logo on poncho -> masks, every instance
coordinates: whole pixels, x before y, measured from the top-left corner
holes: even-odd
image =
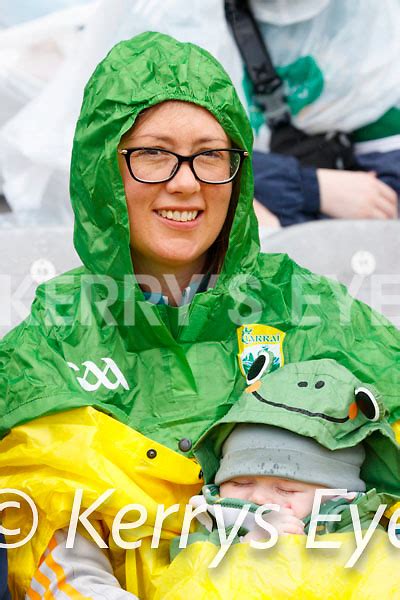
[[[128,384],[123,374],[112,358],[102,358],[103,363],[107,366],[102,370],[92,361],[86,361],[81,364],[85,369],[83,377],[77,377],[77,380],[80,385],[85,391],[94,392],[102,385],[110,390],[115,390],[121,385],[124,389],[128,390],[129,388]],[[80,368],[72,362],[67,362],[68,366],[75,372],[79,372]],[[109,373],[113,375],[112,379],[108,378]]]
[[[274,355],[271,371],[278,369],[284,365],[284,357],[282,347],[286,333],[271,326],[256,324],[247,324],[237,329],[239,353],[238,352],[239,366],[243,375],[246,376],[251,366],[261,352],[269,351]]]

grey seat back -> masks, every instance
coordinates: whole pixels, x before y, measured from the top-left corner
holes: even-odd
[[[39,225],[35,227],[0,227],[0,337],[22,320],[28,316],[36,288],[42,282],[82,264],[73,247],[73,234],[72,227],[43,226]]]
[[[263,252],[284,252],[301,265],[315,272],[338,280],[347,286],[352,296],[365,302],[386,316],[400,328],[400,221],[367,221],[323,220],[289,227],[272,234],[263,241]]]

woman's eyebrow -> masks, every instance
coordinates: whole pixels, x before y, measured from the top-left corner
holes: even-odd
[[[196,140],[195,139],[195,143],[200,144],[214,142],[221,142],[225,144],[227,144],[227,139],[225,138],[211,137],[213,138],[208,137],[204,137]]]
[[[166,136],[157,134],[150,134],[144,133],[146,134],[140,134],[134,137],[135,139],[146,138],[150,138],[159,141],[173,144],[177,140],[167,135]],[[226,145],[228,143],[226,138],[212,137],[207,136],[193,140],[193,144],[202,144],[214,142],[220,142]],[[129,138],[125,141],[132,141],[132,138]]]

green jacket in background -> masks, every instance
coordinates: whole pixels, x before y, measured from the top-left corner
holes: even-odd
[[[76,129],[71,168],[71,197],[75,215],[75,245],[83,266],[38,287],[30,317],[5,337],[0,346],[0,376],[1,432],[4,436],[11,428],[41,416],[90,405],[177,451],[191,452],[191,443],[213,424],[224,416],[246,385],[244,375],[260,351],[273,352],[275,369],[285,363],[330,357],[348,368],[365,383],[374,383],[385,399],[392,420],[400,418],[400,333],[386,320],[361,303],[352,300],[343,287],[296,265],[287,255],[260,255],[257,224],[253,209],[253,181],[250,159],[244,162],[240,184],[240,194],[223,269],[214,287],[196,295],[189,305],[178,307],[152,305],[146,301],[135,279],[130,254],[128,217],[122,180],[118,169],[117,147],[123,133],[131,127],[141,110],[171,99],[195,103],[210,110],[232,140],[233,146],[252,151],[252,133],[246,114],[225,71],[205,50],[156,33],[146,33],[115,46],[95,71],[86,88],[81,113]]]

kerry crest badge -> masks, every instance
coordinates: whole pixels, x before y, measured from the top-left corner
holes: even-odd
[[[285,336],[285,332],[271,326],[259,324],[247,324],[237,328],[238,344],[238,353],[239,365],[243,375],[246,376],[251,366],[261,352],[265,352],[269,351],[273,356],[273,362],[271,370],[276,370],[284,365],[284,356],[282,347]]]

